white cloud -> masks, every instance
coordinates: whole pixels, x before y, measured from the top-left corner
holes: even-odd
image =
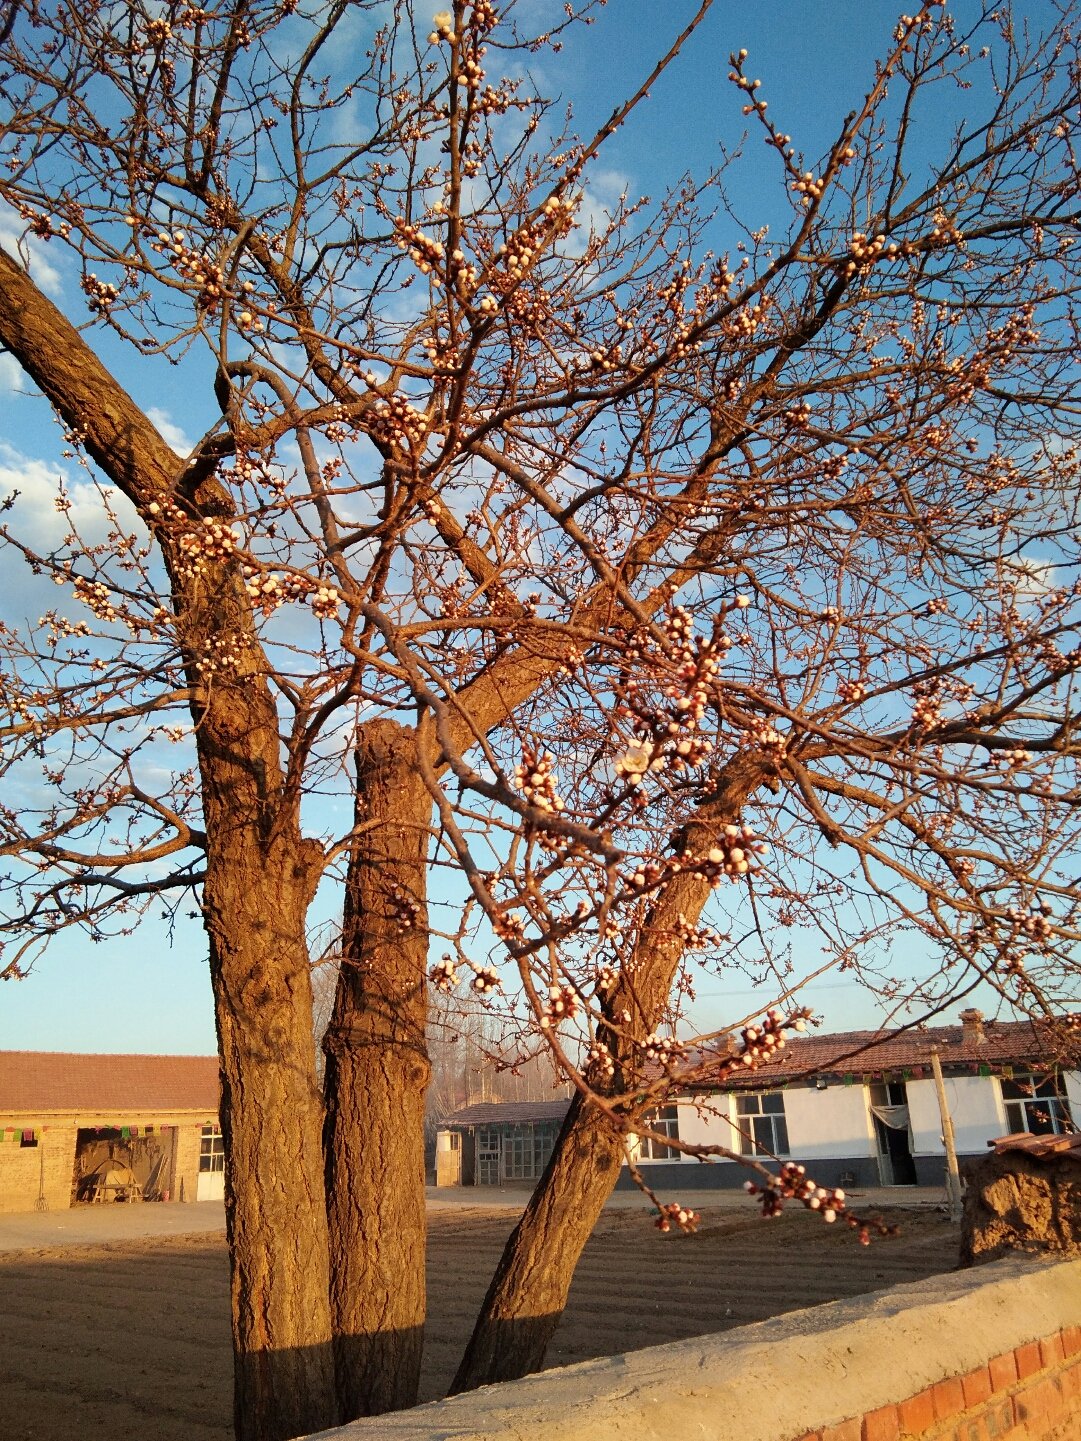
[[[16,490],[18,495],[9,511],[3,518],[13,536],[38,553],[47,554],[56,549],[69,531],[74,530],[87,545],[105,543],[111,524],[103,500],[103,490],[88,477],[69,475],[62,467],[25,456],[6,443],[0,441],[0,497],[6,497]],[[142,527],[129,503],[118,491],[109,490],[109,499],[123,526],[131,531]],[[65,513],[56,509],[62,486],[70,507]]]
[[[28,233],[20,217],[7,206],[0,206],[0,247],[25,264],[34,280],[45,291],[54,297],[59,295],[63,289],[61,273],[47,252],[47,243]]]
[[[1014,588],[1016,599],[1021,602],[1035,603],[1057,587],[1058,583],[1056,567],[1053,561],[1028,558],[1014,565]]]
[[[181,427],[174,422],[167,411],[158,407],[149,407],[146,412],[148,418],[168,445],[182,457],[188,456],[194,447],[194,442],[189,439]]]
[[[10,353],[0,353],[0,393],[12,397],[22,394],[37,394],[36,388],[17,361]]]

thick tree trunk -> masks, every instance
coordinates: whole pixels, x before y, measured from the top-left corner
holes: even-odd
[[[572,1103],[549,1164],[522,1217],[508,1241],[451,1388],[453,1394],[487,1384],[514,1379],[541,1368],[549,1342],[562,1316],[579,1257],[617,1180],[624,1153],[622,1140],[602,1111],[578,1095]],[[608,1015],[621,1015],[620,1030],[601,1035],[616,1062],[615,1089],[623,1089],[623,1066],[632,1059],[633,1045],[654,1030],[661,1018],[682,953],[678,920],[697,921],[711,889],[699,875],[682,871],[662,888],[640,935],[632,966],[626,967],[608,1004]],[[768,774],[768,767],[751,756],[732,760],[719,777],[717,793],[698,820],[676,836],[676,850],[697,854],[713,845],[717,827],[735,820],[748,796]]]
[[[505,1248],[479,1314],[471,1340],[449,1391],[453,1394],[497,1381],[516,1378],[540,1369],[549,1343],[561,1319],[578,1259],[617,1180],[623,1157],[622,1139],[589,1102],[578,1094],[572,1103],[549,1164]]]
[[[280,1441],[334,1425],[338,1419],[328,1299],[329,1277],[320,1127],[322,1107],[315,1080],[309,971],[304,924],[311,889],[296,852],[280,844],[255,858],[238,853],[221,857],[208,870],[205,894],[222,1082],[222,1121],[226,1158],[226,1220],[230,1251],[235,1385],[235,1428],[238,1441]]]
[[[236,1379],[236,1425],[239,1441],[279,1441],[333,1425],[337,1418],[329,1310],[327,1233],[320,1142],[321,1107],[315,1083],[305,913],[318,880],[322,849],[300,837],[296,797],[285,796],[277,713],[247,597],[236,566],[209,559],[198,573],[177,562],[177,537],[167,526],[157,531],[158,505],[185,489],[193,519],[208,514],[229,522],[233,508],[210,463],[187,468],[73,327],[11,256],[0,250],[0,339],[84,442],[101,471],[128,497],[158,538],[170,573],[177,630],[189,681],[201,778],[207,850],[204,902],[220,1050]]]
[[[432,801],[416,769],[414,733],[386,720],[362,727],[357,750],[357,823],[360,831],[348,874],[343,929],[342,962],[332,1019],[326,1035],[326,1186],[331,1248],[331,1301],[340,1399],[345,1419],[406,1407],[416,1401],[425,1317],[425,1212],[423,1130],[425,1096],[428,1081],[426,968],[427,950],[426,871]]]
[[[235,1425],[238,1441],[280,1441],[333,1425],[338,1419],[329,1305],[329,1258],[321,1141],[322,1105],[316,1081],[306,917],[323,862],[321,846],[301,838],[296,810],[281,794],[277,718],[270,696],[254,677],[239,675],[198,693],[194,704],[207,840],[204,920],[208,931],[222,1082],[222,1121],[226,1160],[226,1216],[230,1253],[235,1385]]]

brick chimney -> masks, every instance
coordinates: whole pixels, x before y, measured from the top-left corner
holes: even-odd
[[[976,1008],[970,1008],[960,1012],[963,1034],[962,1039],[964,1044],[982,1045],[986,1043],[986,1037],[983,1024],[984,1018],[982,1011]]]

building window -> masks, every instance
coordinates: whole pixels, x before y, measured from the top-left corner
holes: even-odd
[[[224,1144],[222,1134],[218,1126],[204,1125],[201,1134],[199,1168],[200,1173],[224,1172]]]
[[[678,1140],[678,1108],[675,1104],[662,1107],[645,1114],[642,1119],[642,1124],[659,1133]],[[639,1142],[638,1160],[650,1160],[681,1159],[681,1153],[677,1148],[652,1137],[640,1136]]]
[[[871,1103],[872,1107],[884,1108],[889,1107],[902,1107],[907,1105],[907,1090],[904,1082],[883,1082],[871,1084],[869,1088]]]
[[[1029,1132],[1039,1135],[1060,1134],[1074,1131],[1074,1127],[1065,1095],[1061,1075],[1055,1072],[1041,1076],[1028,1072],[1015,1072],[1013,1078],[1001,1077],[1000,1083],[1005,1109],[1008,1132]]]
[[[736,1099],[737,1121],[740,1134],[740,1150],[743,1155],[771,1154],[779,1156],[789,1154],[789,1143],[785,1116],[783,1095],[778,1092],[753,1095],[738,1095]]]
[[[35,1131],[30,1129],[24,1129],[21,1134],[21,1139],[20,1143],[22,1148],[33,1148],[38,1146],[38,1139]]]

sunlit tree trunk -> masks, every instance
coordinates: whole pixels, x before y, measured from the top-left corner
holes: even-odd
[[[357,843],[350,863],[344,910],[342,960],[333,1016],[324,1040],[326,1059],[326,1186],[331,1244],[331,1298],[340,1394],[345,1418],[409,1406],[416,1400],[425,1316],[424,1106],[428,1081],[426,972],[427,952],[426,870],[432,801],[417,771],[414,734],[389,720],[363,726],[357,738]]]
[[[204,905],[220,1052],[236,1384],[235,1413],[238,1441],[278,1441],[333,1424],[337,1418],[328,1297],[327,1233],[320,1147],[321,1114],[310,1035],[311,994],[304,916],[316,883],[322,850],[301,838],[295,798],[285,796],[277,717],[247,598],[234,567],[210,557],[198,571],[179,563],[170,537],[162,535],[178,638],[188,676],[202,788],[206,854]],[[183,463],[70,324],[12,259],[0,251],[0,337],[108,476],[153,528],[154,504],[170,501],[182,486],[192,514],[228,518],[232,511],[210,465],[199,480]]]
[[[504,1250],[450,1390],[454,1393],[523,1376],[542,1367],[547,1348],[563,1314],[578,1260],[617,1181],[625,1152],[622,1136],[600,1107],[579,1094],[573,1101],[544,1174]],[[607,1003],[608,1015],[621,1017],[618,1029],[598,1032],[617,1064],[613,1087],[621,1089],[623,1064],[633,1060],[634,1047],[659,1025],[683,951],[679,921],[696,922],[711,891],[701,876],[685,873],[671,879],[661,891],[643,928],[632,966],[625,970]],[[709,847],[718,827],[736,820],[749,795],[768,776],[769,766],[752,757],[737,757],[724,770],[700,820],[682,829],[675,838],[676,849],[695,851]]]

